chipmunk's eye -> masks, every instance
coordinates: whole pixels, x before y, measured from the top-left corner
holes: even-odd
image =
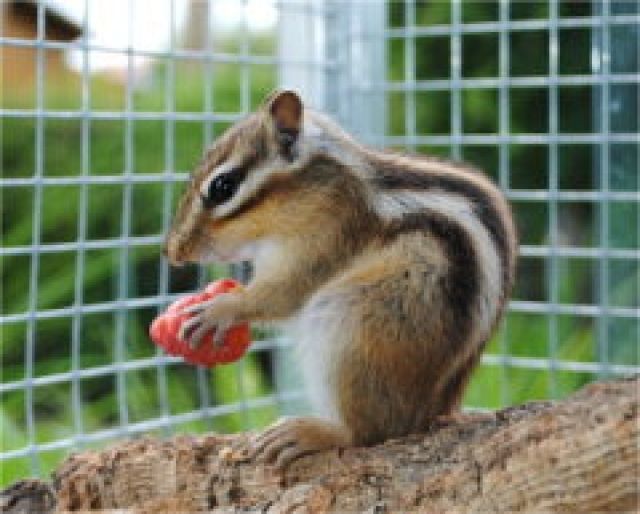
[[[235,193],[241,181],[240,178],[236,172],[227,172],[216,177],[210,182],[207,194],[202,196],[203,205],[207,208],[212,208],[229,200]]]

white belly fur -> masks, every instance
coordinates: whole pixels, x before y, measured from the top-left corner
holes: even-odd
[[[312,406],[314,414],[325,419],[336,422],[340,422],[340,416],[337,407],[334,393],[335,387],[336,366],[340,361],[340,352],[348,343],[347,325],[342,318],[335,303],[316,301],[320,294],[316,294],[301,311],[297,317],[288,323],[286,329],[290,334],[296,346],[297,359],[300,364],[308,398]]]

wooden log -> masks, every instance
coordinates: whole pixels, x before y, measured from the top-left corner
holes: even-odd
[[[237,512],[251,509],[273,513],[304,512],[419,511],[429,513],[526,512],[638,512],[640,499],[638,478],[640,474],[638,406],[639,378],[591,384],[568,399],[560,402],[536,402],[487,414],[468,414],[439,419],[427,433],[390,441],[375,447],[333,451],[299,459],[284,474],[246,458],[251,434],[191,436],[179,436],[168,440],[144,439],[123,442],[103,452],[88,451],[69,457],[54,475],[58,512],[107,509],[122,509],[139,514],[186,512]]]

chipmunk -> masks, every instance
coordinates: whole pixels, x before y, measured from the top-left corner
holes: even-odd
[[[171,263],[252,260],[254,277],[243,291],[229,293],[190,309],[195,314],[182,328],[182,336],[195,346],[214,327],[217,341],[231,325],[248,321],[294,320],[309,396],[319,416],[284,419],[264,431],[254,441],[254,456],[282,468],[303,455],[332,448],[367,445],[426,429],[435,417],[456,411],[469,376],[502,314],[513,282],[517,245],[510,208],[501,193],[486,177],[465,165],[429,157],[374,150],[357,142],[326,116],[305,107],[297,92],[286,90],[273,92],[258,110],[228,129],[206,153],[182,198],[164,249]]]

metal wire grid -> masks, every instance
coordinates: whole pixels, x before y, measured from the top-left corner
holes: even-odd
[[[640,23],[640,15],[611,15],[609,1],[598,2],[602,9],[598,16],[579,18],[558,18],[558,3],[552,0],[548,19],[509,21],[509,2],[499,1],[499,22],[463,23],[460,2],[451,2],[451,25],[417,26],[414,3],[406,0],[404,27],[386,27],[384,3],[302,2],[280,3],[280,32],[287,32],[287,24],[305,23],[317,28],[318,34],[312,45],[283,48],[277,56],[251,55],[245,19],[239,54],[215,52],[209,38],[206,51],[177,49],[174,31],[167,50],[161,53],[129,48],[125,108],[121,111],[92,110],[89,82],[89,57],[92,52],[119,52],[123,50],[94,45],[88,40],[87,15],[92,3],[85,0],[84,37],[76,43],[60,43],[44,40],[44,7],[38,4],[38,37],[34,40],[1,38],[2,47],[29,47],[37,49],[35,109],[1,109],[3,118],[25,118],[35,120],[35,164],[33,176],[0,179],[1,188],[32,187],[34,196],[32,244],[0,248],[1,257],[30,256],[29,305],[25,312],[2,315],[1,324],[26,323],[24,379],[0,383],[0,395],[23,390],[25,397],[25,417],[28,444],[18,448],[1,448],[0,465],[28,457],[33,472],[40,472],[40,454],[51,450],[67,449],[183,423],[297,400],[300,392],[276,388],[273,394],[224,405],[213,405],[209,393],[207,372],[198,371],[199,409],[179,414],[170,413],[167,375],[179,359],[161,356],[125,361],[126,318],[129,311],[146,307],[160,308],[176,296],[169,293],[169,270],[162,265],[157,295],[133,298],[128,295],[128,253],[136,248],[161,244],[162,235],[131,236],[131,188],[137,184],[154,183],[163,184],[163,233],[168,228],[174,185],[186,179],[186,170],[175,169],[175,123],[185,120],[204,124],[203,144],[213,139],[213,123],[234,121],[251,109],[249,65],[258,64],[277,67],[283,85],[294,85],[311,95],[317,107],[326,107],[360,136],[373,143],[415,149],[424,145],[450,145],[453,157],[462,157],[465,145],[497,146],[499,154],[499,183],[513,201],[540,201],[548,204],[549,243],[521,247],[521,256],[543,258],[549,264],[547,301],[513,300],[510,311],[541,314],[549,319],[549,357],[509,356],[509,342],[503,334],[499,353],[485,355],[483,364],[494,366],[607,374],[640,372],[639,365],[607,362],[609,340],[608,319],[640,319],[638,306],[609,306],[607,264],[612,259],[635,262],[640,258],[639,248],[610,248],[608,244],[609,203],[621,201],[639,203],[638,191],[608,191],[608,144],[638,142],[638,133],[612,133],[608,125],[610,84],[638,84],[640,73],[612,73],[608,68],[608,27]],[[49,110],[44,102],[45,50],[79,48],[83,56],[81,109],[77,110]],[[45,177],[44,122],[50,118],[81,121],[81,172],[79,176]],[[80,188],[77,241],[55,243],[41,242],[41,215],[43,191],[54,184]],[[73,436],[37,443],[34,410],[34,389],[65,383],[71,383]],[[601,124],[593,133],[566,134],[559,131],[557,115],[558,87],[566,85],[599,85]],[[565,191],[558,188],[558,144],[598,144],[601,149],[601,183],[597,191]],[[77,266],[73,304],[62,308],[38,310],[39,260],[60,252],[75,252]],[[60,318],[72,319],[70,371],[35,377],[36,321]],[[124,210],[120,237],[101,240],[87,237],[88,186],[99,184],[123,185]],[[83,425],[81,388],[83,379],[116,375],[119,416],[117,427],[88,432]],[[581,257],[598,261],[600,302],[591,304],[568,304],[558,301],[558,258]],[[90,166],[90,133],[92,122],[117,119],[126,125],[124,169],[109,175],[92,176]],[[593,202],[599,205],[600,244],[596,247],[561,246],[558,241],[558,202]],[[557,358],[558,314],[596,318],[601,360],[578,362]],[[558,29],[565,27],[588,27],[601,36],[594,41],[594,55],[599,56],[601,67],[589,75],[558,75]],[[509,144],[544,144],[549,146],[549,190],[510,190]],[[513,88],[539,86],[549,90],[549,131],[541,134],[513,134],[510,129],[510,93]],[[549,72],[546,76],[510,77],[510,31],[549,30]],[[114,301],[85,303],[82,284],[87,251],[101,249],[119,250],[118,296]],[[109,365],[81,367],[81,330],[84,316],[108,312],[116,315],[115,360]],[[133,109],[133,59],[138,56],[166,58],[164,111],[146,112]],[[463,33],[497,34],[499,38],[499,74],[495,77],[472,79],[461,76],[461,47]],[[140,175],[133,172],[133,122],[153,120],[165,122],[164,172]],[[462,91],[471,88],[497,88],[499,131],[494,134],[467,134],[462,127]],[[451,38],[451,76],[445,80],[418,80],[415,74],[414,38],[439,35]],[[127,408],[127,372],[155,368],[161,416],[132,423]],[[451,132],[443,135],[422,135],[416,129],[416,93],[422,91],[451,91]],[[175,64],[188,59],[205,63],[204,112],[177,112],[175,105]],[[231,63],[241,65],[240,112],[220,112],[216,108],[211,77],[218,64]],[[405,129],[402,135],[389,135],[385,129],[384,103],[390,92],[405,92]],[[387,80],[383,46],[392,38],[403,38],[406,44],[404,81]],[[256,342],[251,351],[272,351],[287,342],[277,340]],[[503,401],[509,402],[508,380],[503,380]]]
[[[31,244],[1,247],[0,257],[30,256],[29,303],[25,312],[1,313],[0,322],[3,327],[17,323],[26,323],[24,379],[0,382],[0,398],[15,392],[24,392],[26,446],[0,448],[0,469],[27,458],[32,473],[42,474],[41,455],[53,451],[80,447],[120,437],[160,429],[164,431],[191,421],[211,419],[229,414],[241,413],[248,427],[247,415],[249,411],[269,406],[279,406],[281,411],[301,398],[301,391],[287,391],[278,386],[270,393],[257,398],[247,398],[244,392],[244,370],[241,362],[236,376],[240,402],[212,405],[209,371],[197,370],[199,408],[178,414],[170,412],[168,375],[181,360],[158,353],[150,358],[126,359],[127,313],[143,308],[161,308],[180,295],[170,293],[168,264],[161,264],[157,295],[132,298],[129,291],[129,253],[138,248],[160,245],[169,226],[175,185],[186,181],[189,170],[177,170],[175,160],[175,124],[184,120],[203,124],[203,147],[213,139],[213,124],[235,122],[251,110],[251,88],[250,65],[258,64],[281,70],[286,68],[324,70],[328,67],[324,54],[305,55],[302,60],[288,60],[286,54],[251,55],[246,14],[248,0],[238,0],[245,13],[239,32],[239,53],[224,53],[214,49],[211,34],[207,33],[206,49],[199,51],[176,48],[175,0],[169,0],[171,12],[171,33],[168,48],[161,52],[152,52],[132,46],[133,1],[128,12],[129,48],[123,50],[90,43],[88,21],[92,2],[84,0],[83,36],[80,40],[68,43],[45,40],[45,3],[37,2],[37,36],[35,40],[0,37],[2,47],[34,48],[36,52],[35,108],[1,108],[0,115],[3,119],[26,119],[35,121],[35,163],[32,176],[0,177],[0,186],[8,192],[17,187],[32,187],[34,212]],[[81,87],[81,107],[77,110],[52,110],[45,106],[45,53],[51,50],[80,50],[82,54]],[[43,192],[48,186],[71,185],[79,190],[77,241],[56,243],[43,242],[41,237]],[[92,109],[89,60],[93,52],[121,53],[127,56],[124,109],[115,111]],[[81,125],[80,142],[80,174],[76,176],[45,177],[45,121],[50,119],[79,121]],[[34,390],[70,383],[71,391],[73,435],[39,443],[36,434],[37,421],[34,411]],[[35,376],[34,369],[37,342],[36,324],[39,320],[72,319],[70,371]],[[73,304],[59,308],[38,309],[41,260],[62,252],[74,252],[76,261]],[[123,192],[120,236],[108,239],[91,239],[88,235],[88,186],[119,185]],[[116,377],[118,419],[116,427],[88,431],[83,424],[82,380],[109,376]],[[107,120],[124,122],[124,168],[107,175],[91,175],[91,127],[94,122]],[[91,250],[118,250],[117,299],[88,304],[83,292],[86,255]],[[107,365],[83,367],[81,362],[82,324],[87,315],[112,312],[115,316],[114,361]],[[134,109],[133,60],[139,56],[165,60],[164,74],[164,110],[147,112]],[[164,172],[139,174],[134,171],[134,121],[164,121]],[[162,184],[162,229],[158,235],[132,236],[132,187],[138,184]],[[127,372],[156,369],[160,416],[140,421],[130,420],[127,398]],[[196,60],[204,67],[204,112],[178,112],[175,105],[176,67],[179,62]],[[240,65],[239,104],[238,112],[223,112],[216,108],[213,81],[216,66],[229,63]],[[277,7],[300,22],[324,16],[324,12],[311,2],[281,2]],[[280,339],[258,340],[251,347],[251,352],[273,352],[289,343]],[[200,287],[207,281],[201,270],[199,280]],[[243,267],[231,271],[242,276]]]

